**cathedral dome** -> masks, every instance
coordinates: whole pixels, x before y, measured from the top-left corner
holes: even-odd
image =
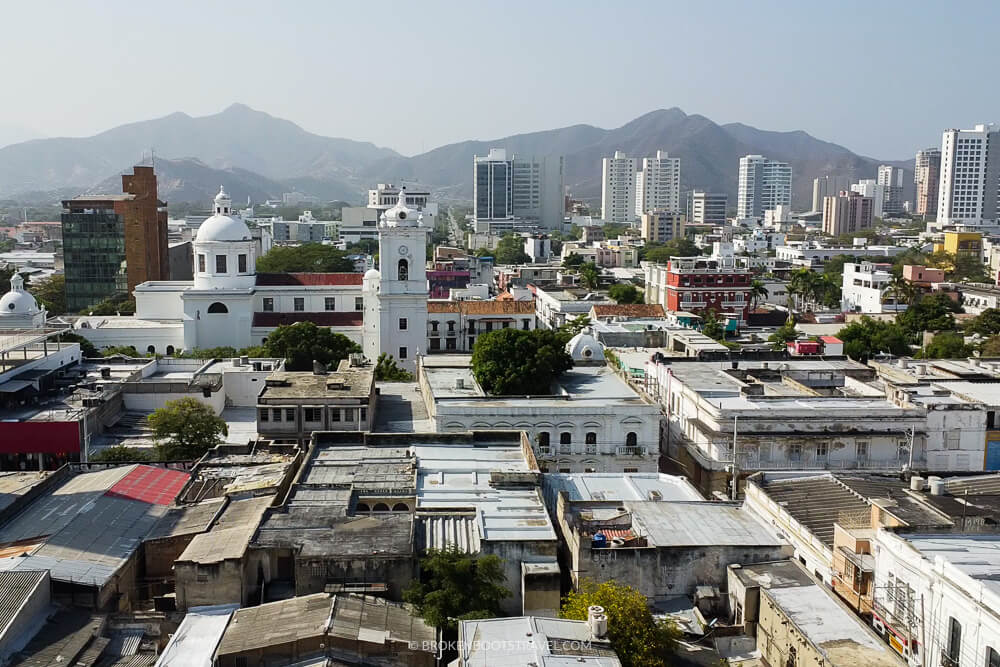
[[[28,292],[23,289],[23,280],[19,274],[15,273],[11,279],[11,290],[0,298],[0,315],[22,315],[33,314],[39,312],[39,307],[34,297]]]
[[[214,215],[206,219],[199,227],[195,241],[199,243],[206,242],[246,241],[252,238],[249,228],[238,218],[232,217],[231,199],[221,186],[219,191],[214,200]]]
[[[365,281],[374,280],[380,280],[380,273],[377,269],[371,268],[364,274],[363,278]]]

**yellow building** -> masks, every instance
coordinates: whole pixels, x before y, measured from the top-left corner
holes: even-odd
[[[978,257],[982,257],[982,234],[979,232],[966,232],[944,231],[944,239],[942,243],[935,243],[934,250],[936,252],[942,250],[955,255],[972,255]]]

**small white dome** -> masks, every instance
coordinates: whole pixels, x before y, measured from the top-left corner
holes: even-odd
[[[5,294],[0,299],[0,315],[19,315],[34,314],[39,312],[39,307],[34,297],[28,292],[23,289],[23,280],[19,274],[15,273],[11,280],[11,290]]]
[[[566,345],[566,351],[572,358],[576,362],[599,362],[604,360],[603,347],[594,337],[589,334],[581,332],[572,338]]]
[[[216,214],[205,220],[198,229],[196,242],[227,241],[238,241],[251,240],[251,234],[249,228],[240,219],[221,214]]]
[[[370,280],[380,280],[380,272],[376,269],[372,268],[365,272],[364,277],[363,275],[363,280],[367,281]]]
[[[391,227],[413,227],[422,226],[422,214],[418,210],[408,207],[405,202],[405,187],[400,187],[397,204],[383,213],[380,219],[381,224]]]
[[[224,191],[224,187],[220,185],[220,190],[217,194],[214,199],[215,202],[221,204],[224,202],[230,202],[231,200],[228,194]]]

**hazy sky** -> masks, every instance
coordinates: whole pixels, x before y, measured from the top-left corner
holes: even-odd
[[[295,1],[45,2],[2,1],[4,36],[0,53],[0,133],[81,136],[180,110],[196,116],[214,113],[237,101],[295,122],[312,132],[369,141],[410,154],[462,139],[486,139],[580,123],[614,128],[650,110],[675,106],[722,123],[739,121],[772,131],[800,129],[876,158],[900,159],[925,146],[939,144],[941,129],[997,120],[1000,90],[996,83],[996,30],[1000,22],[1000,2],[817,1],[589,2],[584,0],[375,2]]]

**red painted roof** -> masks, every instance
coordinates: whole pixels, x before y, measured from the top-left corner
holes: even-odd
[[[838,338],[834,336],[819,336],[820,340],[825,343],[830,344],[836,344],[844,342]]]
[[[188,473],[145,465],[137,465],[134,469],[107,491],[105,495],[126,498],[151,504],[164,505],[170,505],[190,477]]]
[[[362,285],[364,275],[360,273],[257,273],[256,280],[256,286],[317,286],[330,285],[339,286]]]
[[[363,313],[359,311],[348,311],[344,312],[285,312],[281,313],[271,312],[254,312],[252,327],[277,327],[305,321],[314,323],[318,326],[333,327],[363,326]]]

